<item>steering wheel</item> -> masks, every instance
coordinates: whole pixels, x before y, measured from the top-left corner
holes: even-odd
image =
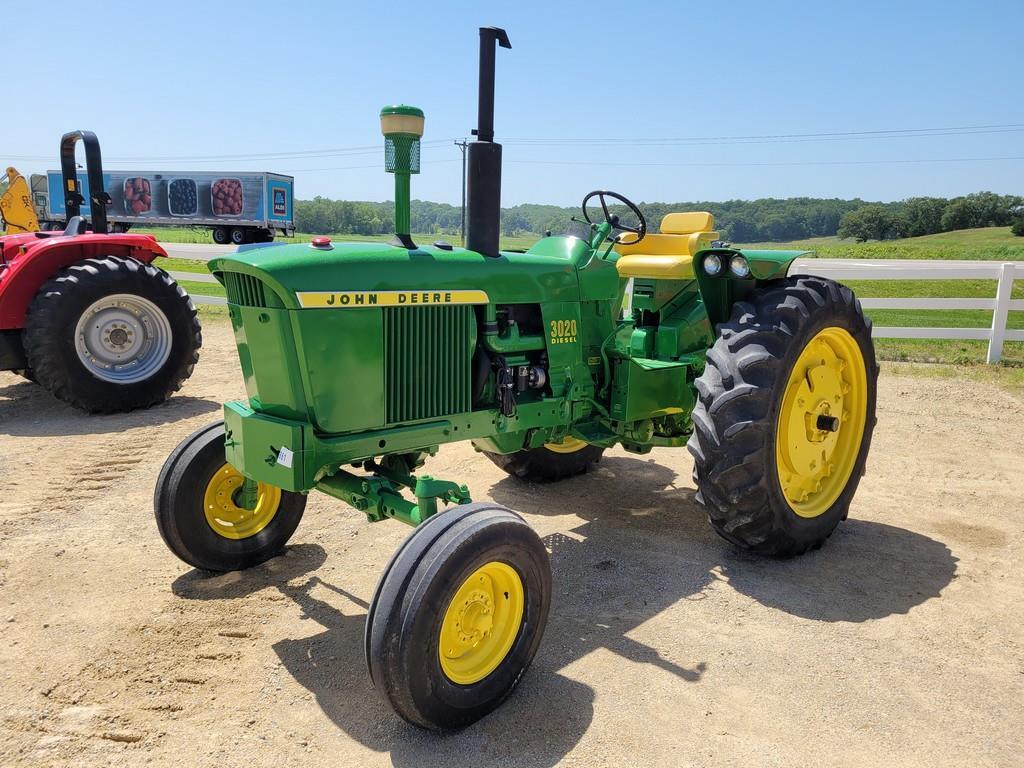
[[[585,220],[590,224],[595,224],[589,218],[587,207],[590,200],[594,197],[598,198],[606,221],[615,229],[635,235],[635,239],[628,241],[617,239],[618,242],[624,245],[634,245],[642,240],[646,236],[647,230],[646,219],[635,204],[623,196],[614,192],[605,190],[597,190],[587,194],[582,203],[582,209]],[[622,225],[618,216],[609,212],[606,197],[616,200],[625,205],[636,216],[639,223],[637,227]]]

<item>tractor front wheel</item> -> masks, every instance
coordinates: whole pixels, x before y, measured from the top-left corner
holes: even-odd
[[[372,682],[395,712],[412,724],[434,730],[451,730],[469,725],[496,708],[515,688],[534,656],[542,638],[551,600],[551,575],[547,551],[536,533],[512,510],[490,503],[470,503],[439,513],[414,530],[386,566],[371,603],[366,625],[366,654]]]
[[[587,472],[599,461],[604,451],[601,447],[593,446],[573,437],[567,437],[558,443],[548,443],[538,448],[520,450],[511,454],[503,454],[484,452],[491,461],[510,475],[531,482],[552,482]]]
[[[694,431],[689,443],[698,495],[716,532],[732,543],[763,554],[790,557],[821,546],[847,514],[864,469],[875,421],[877,367],[871,336],[871,326],[850,289],[830,280],[814,277],[796,277],[769,283],[749,300],[735,305],[730,321],[721,325],[716,343],[708,352],[705,372],[695,381],[699,399],[693,413]]]
[[[164,402],[192,374],[201,344],[201,330],[195,309],[187,294],[164,271],[132,259],[108,257],[87,259],[66,268],[42,286],[29,307],[23,337],[28,366],[38,382],[61,400],[91,412],[123,412]]]
[[[306,504],[306,496],[248,480],[225,460],[225,432],[223,422],[217,422],[192,434],[178,445],[165,462],[155,487],[154,506],[157,527],[165,543],[174,554],[189,565],[205,570],[219,572],[245,569],[266,561],[281,551],[298,526]]]

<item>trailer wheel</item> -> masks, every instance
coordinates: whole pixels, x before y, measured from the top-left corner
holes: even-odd
[[[511,476],[530,482],[550,482],[560,480],[587,472],[599,461],[604,451],[601,447],[593,446],[572,437],[568,437],[558,443],[550,443],[538,448],[521,450],[511,454],[500,454],[484,451],[483,453],[495,464]]]
[[[196,568],[219,572],[245,569],[266,561],[280,552],[297,528],[306,506],[306,495],[289,492],[261,483],[249,490],[253,496],[248,500],[244,499],[246,479],[225,460],[224,447],[225,432],[222,420],[199,430],[179,444],[166,460],[158,478],[154,494],[154,510],[158,530],[168,548],[180,559]]]
[[[212,233],[212,238],[215,243],[221,245],[227,245],[230,241],[230,234],[227,228],[218,226],[213,228]]]
[[[696,383],[699,399],[692,416],[695,431],[689,440],[699,501],[705,508],[711,525],[723,538],[746,549],[773,556],[792,556],[820,547],[846,515],[864,470],[875,421],[877,367],[871,336],[871,325],[850,289],[830,280],[812,276],[774,281],[734,308],[731,320],[721,325],[719,337],[707,355],[707,367]]]
[[[251,234],[248,228],[239,227],[231,228],[230,235],[231,243],[235,245],[241,245],[251,241]]]
[[[486,715],[510,695],[534,657],[542,637],[551,601],[551,574],[547,551],[537,534],[513,511],[492,503],[470,503],[440,513],[415,528],[388,564],[377,586],[367,618],[366,637],[367,660],[373,684],[396,713],[414,725],[435,730],[461,729]]]
[[[110,257],[87,259],[60,271],[57,276],[44,284],[30,305],[22,339],[29,367],[41,385],[62,400],[90,412],[124,412],[161,403],[180,388],[193,371],[201,344],[201,329],[195,309],[187,294],[164,271],[131,259]]]

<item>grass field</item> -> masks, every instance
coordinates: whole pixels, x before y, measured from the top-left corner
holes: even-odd
[[[1024,261],[1024,238],[1012,235],[1009,227],[992,227],[979,229],[970,229],[891,241],[861,243],[829,237],[782,243],[745,243],[743,247],[751,247],[813,250],[821,258],[904,259],[939,259]]]
[[[857,244],[832,237],[785,243],[756,243],[745,247],[813,250],[821,258],[890,258],[1024,261],[1024,238],[1014,237],[1007,227],[961,231],[881,243]],[[923,280],[919,281],[847,281],[860,298],[914,297],[993,298],[996,290],[996,280]],[[965,340],[911,340],[877,339],[876,346],[879,357],[886,360],[953,363],[963,365],[984,362],[988,342]],[[876,326],[988,328],[991,323],[991,313],[983,310],[868,310]],[[1024,342],[1007,342],[1004,348],[1004,366],[1024,367]],[[173,271],[207,273],[205,262],[171,258],[164,263],[165,268]],[[224,296],[219,285],[187,281],[182,284],[192,294]],[[502,247],[508,249],[529,247],[537,237],[503,238]],[[1024,329],[1024,312],[1010,312],[1009,328]],[[183,242],[165,237],[165,233],[194,234],[188,230],[151,230],[160,240]],[[336,235],[337,240],[358,241],[380,241],[388,238]],[[1024,281],[1018,281],[1013,288],[1013,298],[1024,299]],[[413,237],[422,242],[431,242],[444,236],[420,234]],[[197,242],[208,242],[208,232],[197,232]],[[203,307],[203,313],[218,312],[219,308]],[[298,235],[296,241],[307,241],[311,235]]]

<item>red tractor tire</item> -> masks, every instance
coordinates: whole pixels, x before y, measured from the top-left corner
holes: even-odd
[[[30,304],[23,333],[23,344],[29,367],[39,383],[60,399],[86,411],[108,413],[129,411],[163,402],[192,374],[203,339],[196,311],[186,293],[163,271],[130,258],[110,257],[86,259],[61,270],[41,287]]]

